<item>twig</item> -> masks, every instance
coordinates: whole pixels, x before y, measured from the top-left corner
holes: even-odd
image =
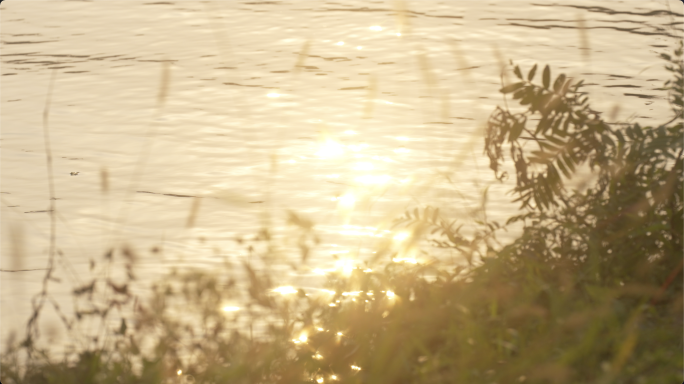
[[[0,269],[0,272],[18,272],[31,271],[35,271],[48,270],[48,268],[40,268],[36,269],[26,269],[14,270]]]
[[[50,241],[49,252],[48,271],[43,282],[43,296],[46,292],[47,286],[47,282],[51,276],[52,271],[56,240],[55,211],[56,200],[55,199],[53,174],[52,165],[52,157],[49,132],[48,120],[52,91],[56,74],[56,70],[53,70],[50,81],[43,114],[43,128],[48,177],[49,196],[50,230]]]
[[[29,345],[28,341],[31,340],[31,332],[37,325],[37,321],[40,311],[47,296],[47,286],[54,269],[54,258],[56,238],[55,211],[54,185],[52,167],[52,156],[50,142],[48,119],[52,92],[57,70],[53,70],[49,84],[43,114],[43,129],[48,177],[50,225],[50,240],[48,262],[47,271],[43,279],[42,291],[32,299],[33,309],[34,311],[27,324],[27,346]],[[36,299],[40,300],[36,305]]]

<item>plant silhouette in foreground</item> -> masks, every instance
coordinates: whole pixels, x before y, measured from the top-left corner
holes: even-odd
[[[678,276],[682,268],[682,142],[682,42],[673,56],[663,55],[674,78],[666,84],[675,117],[661,126],[612,128],[589,105],[581,85],[560,74],[552,83],[550,67],[543,68],[541,85],[534,83],[537,65],[525,77],[517,66],[513,71],[520,81],[500,89],[521,105],[521,113],[498,107],[490,117],[484,146],[493,170],[502,178],[506,152],[514,164],[516,185],[513,191],[521,205],[521,213],[507,221],[523,223],[522,235],[501,249],[492,242],[499,225],[482,221],[473,234],[465,235],[435,208],[416,209],[395,222],[413,235],[405,247],[420,247],[422,238],[461,255],[466,265],[435,260],[424,263],[401,262],[401,251],[381,243],[374,259],[329,275],[325,290],[287,288],[274,293],[276,271],[273,267],[274,241],[267,228],[243,245],[251,255],[240,274],[228,268],[224,271],[174,273],[155,286],[145,303],[133,306],[126,289],[110,281],[96,280],[73,293],[92,305],[69,324],[74,329],[86,317],[101,318],[110,329],[107,340],[74,351],[61,361],[52,361],[30,341],[2,356],[2,379],[9,383],[167,383],[186,382],[209,383],[419,383],[667,383],[681,379],[682,345],[682,285]],[[566,180],[586,166],[596,170],[595,179],[582,190],[568,191]],[[313,225],[293,213],[289,220],[303,230],[299,243],[305,262]],[[130,305],[131,315],[109,323],[113,298],[120,297],[119,306]],[[224,312],[225,302],[245,302],[242,311]],[[31,353],[22,369],[18,357],[21,350]],[[109,302],[98,301],[97,295],[108,292]]]

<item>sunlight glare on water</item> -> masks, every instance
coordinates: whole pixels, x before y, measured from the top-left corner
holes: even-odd
[[[283,286],[273,289],[273,292],[278,293],[282,295],[296,294],[298,291],[297,289],[291,286]]]

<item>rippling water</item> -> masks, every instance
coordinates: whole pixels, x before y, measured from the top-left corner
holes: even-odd
[[[682,31],[682,3],[653,1],[573,1],[571,5],[544,1],[408,1],[406,17],[397,17],[398,3],[387,1],[237,1],[195,2],[73,1],[47,2],[6,0],[1,6],[2,114],[2,270],[45,268],[49,241],[49,198],[42,118],[50,76],[55,73],[49,118],[57,215],[57,247],[63,252],[57,276],[66,280],[85,279],[90,259],[100,261],[105,250],[124,237],[141,255],[136,269],[144,282],[156,278],[171,265],[208,266],[241,257],[231,239],[252,233],[269,220],[282,237],[292,232],[282,225],[285,211],[292,210],[313,220],[323,242],[311,260],[312,267],[329,268],[335,265],[330,253],[369,252],[377,237],[388,236],[386,221],[410,206],[429,204],[440,206],[445,215],[456,218],[476,206],[482,189],[490,185],[489,219],[503,220],[516,208],[503,193],[509,186],[495,183],[482,152],[482,124],[500,100],[500,67],[510,59],[526,70],[535,63],[550,64],[552,71],[586,79],[594,109],[605,111],[613,122],[635,121],[645,125],[664,122],[671,114],[664,92],[656,90],[667,77],[657,54],[669,51]],[[2,272],[2,334],[22,326],[30,310],[30,297],[39,291],[44,271]],[[159,108],[160,83],[165,64],[170,72],[166,102]],[[187,229],[188,216],[196,196],[201,201],[194,225]],[[68,284],[53,284],[53,291],[67,303]],[[154,255],[147,250],[160,243],[164,252]],[[102,191],[102,173],[107,172],[107,194]]]

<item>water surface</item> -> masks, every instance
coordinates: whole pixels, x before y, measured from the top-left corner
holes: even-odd
[[[389,1],[218,1],[205,3],[185,1],[76,1],[48,2],[6,0],[2,5],[1,137],[2,141],[2,270],[46,268],[49,239],[49,198],[42,116],[51,75],[55,75],[49,118],[57,215],[58,276],[63,283],[50,283],[58,301],[68,308],[69,281],[85,281],[91,260],[100,263],[106,250],[125,239],[140,255],[136,269],[143,284],[160,276],[170,266],[211,266],[245,257],[232,239],[252,234],[269,222],[281,237],[295,232],[283,224],[289,209],[313,220],[323,243],[310,258],[311,270],[284,274],[283,279],[313,285],[314,268],[334,268],[333,254],[366,258],[378,238],[391,236],[387,222],[408,207],[429,204],[439,206],[447,217],[462,218],[479,205],[480,192],[489,185],[488,219],[503,221],[516,209],[504,193],[511,185],[496,183],[483,154],[482,126],[495,106],[501,103],[501,65],[512,60],[526,71],[535,63],[549,64],[555,72],[586,79],[594,109],[606,112],[610,122],[662,123],[671,115],[665,93],[657,89],[667,77],[657,54],[670,51],[682,30],[682,5],[676,2],[652,1],[574,1],[571,5],[545,1],[408,1],[406,17],[397,17],[397,3]],[[44,271],[2,272],[2,335],[21,327],[30,312],[30,297],[39,291]],[[159,95],[164,65],[170,72],[167,96],[161,105]],[[188,216],[196,196],[201,202],[193,227],[187,228]],[[103,170],[108,174],[106,192],[101,181]],[[149,252],[156,245],[162,252]]]

